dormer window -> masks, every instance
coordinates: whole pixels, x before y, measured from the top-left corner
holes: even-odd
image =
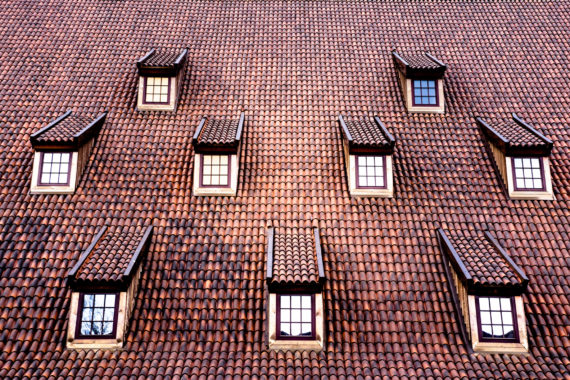
[[[129,318],[132,311],[141,270],[141,263],[147,253],[152,235],[152,226],[143,229],[138,227],[110,228],[104,227],[98,232],[89,246],[68,274],[68,283],[72,290],[67,339],[67,348],[121,348],[127,332]]]
[[[339,116],[345,156],[345,160],[350,194],[354,196],[367,197],[393,197],[393,156],[395,140],[378,117],[371,119],[363,117],[345,120],[344,116]]]
[[[139,74],[139,84],[137,108],[140,110],[153,110],[172,111],[176,109],[185,67],[187,54],[187,50],[159,50],[153,49],[137,62],[137,66]]]
[[[106,117],[105,113],[96,118],[81,116],[69,111],[30,136],[31,145],[35,149],[30,192],[34,194],[39,193],[51,193],[58,194],[74,192],[79,182],[81,174],[87,162],[96,137],[101,129]]]
[[[193,137],[193,145],[195,150],[193,194],[200,196],[208,195],[217,196],[236,196],[239,173],[239,160],[241,145],[241,140],[245,119],[243,112],[238,119],[229,119],[224,120],[203,118],[200,123]]]
[[[494,162],[509,197],[515,199],[537,199],[552,200],[554,197],[551,180],[549,156],[553,147],[553,142],[531,126],[520,119],[516,114],[512,114],[512,121],[475,119],[485,136],[488,150]]]
[[[405,54],[394,51],[392,53],[404,99],[405,106],[408,112],[429,113],[444,113],[445,109],[443,79],[447,66],[432,55],[427,53],[413,54]]]
[[[324,340],[324,331],[322,287],[325,279],[319,231],[318,229],[293,228],[269,228],[267,235],[268,242],[267,251],[267,281],[269,293],[268,322],[269,331],[268,335],[269,349],[284,350],[322,350]]]
[[[460,328],[473,350],[480,352],[523,353],[528,352],[528,344],[522,294],[528,285],[528,278],[489,232],[479,234],[468,232],[449,233],[439,228],[438,236],[452,292],[457,313],[463,318]]]

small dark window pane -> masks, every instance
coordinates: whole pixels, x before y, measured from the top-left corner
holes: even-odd
[[[513,179],[516,190],[544,190],[544,182],[541,158],[512,158],[514,178]]]
[[[413,103],[420,106],[424,105],[433,106],[438,106],[437,95],[437,88],[435,80],[413,80]]]
[[[488,297],[478,297],[479,322],[481,335],[480,338],[483,340],[516,340],[516,329],[514,312],[512,304],[512,298]]]
[[[80,317],[80,335],[85,336],[108,336],[113,334],[115,320],[117,295],[115,294],[84,294],[82,300],[82,311]]]

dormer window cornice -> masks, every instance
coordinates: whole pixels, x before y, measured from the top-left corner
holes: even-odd
[[[369,197],[393,197],[393,156],[396,140],[377,116],[372,119],[365,117],[346,119],[341,115],[339,119],[343,141],[346,168],[350,194],[354,196]]]
[[[142,261],[146,255],[151,241],[153,227],[143,228],[112,228],[104,227],[100,229],[89,246],[68,274],[68,283],[72,291],[72,297],[68,327],[67,348],[122,348],[139,280]]]
[[[410,54],[393,51],[392,54],[394,63],[397,70],[406,108],[410,112],[433,113],[443,113],[445,110],[445,102],[443,80],[447,66],[434,56],[428,53]]]
[[[236,195],[239,175],[239,160],[241,145],[241,141],[245,120],[245,115],[243,111],[238,119],[210,119],[205,117],[201,120],[193,137],[192,143],[195,151],[193,193],[195,195],[211,195],[218,196],[227,195],[231,196]]]
[[[107,114],[103,113],[95,118],[84,116],[68,111],[36,132],[30,135],[30,142],[35,151],[33,164],[31,186],[31,193],[73,193],[80,179],[81,174],[88,160],[95,139],[103,125]]]
[[[540,199],[549,200],[554,199],[550,170],[550,155],[553,148],[553,142],[537,130],[513,113],[512,120],[507,121],[501,120],[485,120],[477,116],[476,121],[488,143],[487,147],[495,163],[509,196],[515,199]]]
[[[458,313],[463,316],[464,322],[461,326],[474,351],[489,352],[502,352],[523,353],[528,351],[528,345],[522,295],[526,290],[529,281],[525,274],[490,233],[477,234],[461,232],[452,234],[439,228],[438,233],[439,243],[444,255],[444,262],[450,283],[453,288],[452,292]]]
[[[184,71],[188,50],[184,48],[182,51],[165,49],[161,50],[152,49],[147,54],[137,61],[137,67],[139,75],[139,82],[137,108],[140,110],[156,110],[171,111],[176,109]]]

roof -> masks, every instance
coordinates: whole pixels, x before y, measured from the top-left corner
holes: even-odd
[[[245,117],[243,111],[238,119],[213,119],[203,118],[200,123],[193,137],[193,144],[196,151],[200,153],[217,152],[215,151],[236,153],[238,149],[242,134]]]
[[[56,1],[14,1],[0,9],[0,138],[0,379],[82,378],[87,380],[122,377],[172,379],[177,377],[353,379],[459,379],[565,378],[570,362],[569,303],[570,202],[570,87],[567,73],[570,44],[565,42],[570,16],[568,1],[429,1],[312,1],[104,1],[62,0]],[[531,280],[523,297],[530,349],[527,355],[469,354],[462,340],[435,229],[490,231]],[[66,331],[72,291],[64,278],[103,225],[122,227],[153,224],[154,228],[122,350],[66,350]],[[267,349],[266,229],[278,222],[280,228],[319,226],[326,279],[323,289],[324,342],[322,352],[275,351]],[[512,111],[539,127],[555,143],[550,159],[554,201],[511,200],[503,191],[473,114],[486,119]],[[70,109],[97,114],[110,110],[74,194],[29,194],[33,155],[28,134]],[[398,141],[393,157],[394,198],[359,198],[349,196],[338,114],[377,115]],[[234,117],[246,111],[237,195],[232,197],[201,197],[192,195],[193,134],[204,114],[216,118]],[[185,71],[176,112],[140,112],[136,110],[137,72],[132,63],[153,46],[187,46],[190,70]],[[446,114],[415,114],[406,112],[390,53],[393,45],[405,50],[430,50],[450,66],[445,79]]]
[[[520,295],[526,288],[529,281],[526,275],[492,236],[489,232],[481,233],[457,232],[447,233],[440,228],[439,234],[444,250],[461,279],[467,283],[468,291],[482,292],[497,291],[501,294],[508,294],[513,291]]]
[[[113,226],[109,228],[104,225],[89,246],[68,274],[69,281],[74,289],[82,288],[91,289],[95,287],[108,287],[120,289],[126,289],[130,284],[130,280],[137,270],[148,249],[152,235],[152,226],[145,228],[131,227],[127,228]]]
[[[151,49],[150,51],[137,61],[137,66],[140,75],[144,75],[146,76],[153,75],[176,76],[180,70],[185,66],[188,49],[179,50],[177,49]]]
[[[341,114],[339,121],[344,138],[348,143],[350,153],[377,153],[392,154],[394,149],[395,139],[388,131],[377,116],[372,120],[366,117],[345,120]]]
[[[321,291],[321,287],[325,277],[322,259],[322,253],[318,228],[277,228],[268,230],[268,237],[267,266],[267,277],[270,291],[310,290]]]
[[[508,155],[538,155],[549,156],[553,146],[553,142],[533,127],[526,123],[513,113],[512,120],[507,121],[494,119],[491,123],[481,118],[476,118],[477,123],[488,140],[495,145],[504,153]]]
[[[405,77],[415,79],[438,79],[443,77],[446,70],[446,65],[434,56],[426,52],[416,53],[402,53],[395,50],[392,53],[395,66]]]
[[[30,140],[34,149],[43,148],[66,148],[77,149],[92,138],[96,136],[104,123],[106,116],[106,112],[95,118],[72,113],[72,111],[68,111],[54,120],[44,127],[30,135]]]

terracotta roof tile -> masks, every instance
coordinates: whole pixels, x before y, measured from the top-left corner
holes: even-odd
[[[391,152],[393,151],[395,140],[391,134],[387,131],[379,119],[372,119],[365,117],[361,117],[345,119],[340,117],[341,127],[344,122],[349,133],[351,139],[349,142],[350,146],[356,148],[382,148]]]
[[[436,62],[424,53],[414,54],[399,53],[400,56],[408,63],[411,68],[420,69],[426,69],[439,68],[443,66]]]
[[[97,117],[90,117],[76,114],[69,111],[50,123],[45,127],[32,134],[30,138],[34,147],[39,147],[47,145],[80,145],[98,133],[106,117],[106,112]]]

